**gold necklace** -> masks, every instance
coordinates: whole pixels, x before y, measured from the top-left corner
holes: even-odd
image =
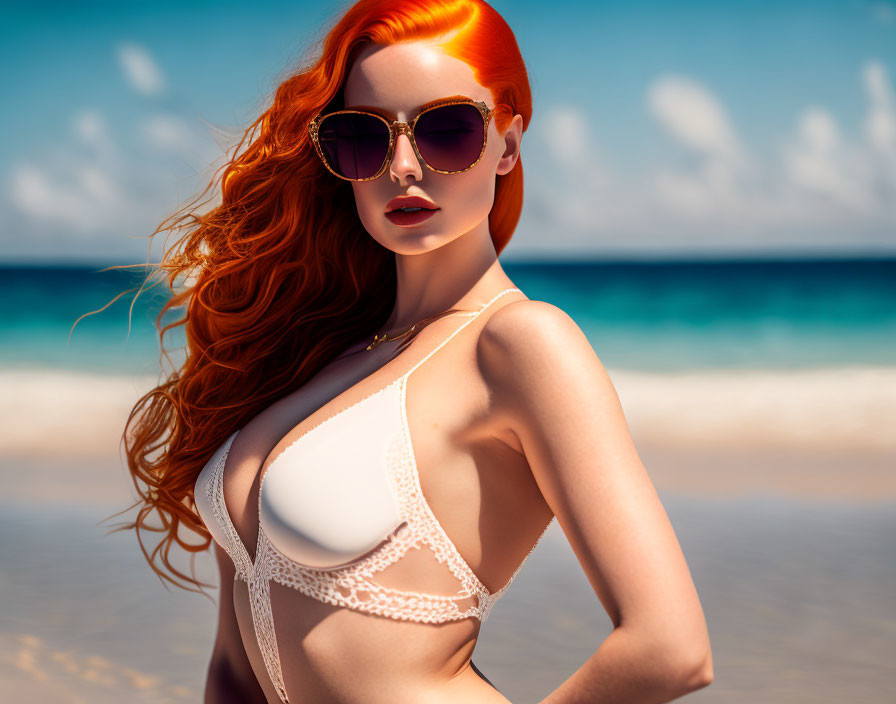
[[[461,309],[449,309],[449,310],[439,313],[419,321],[415,323],[402,332],[390,337],[386,332],[382,336],[375,333],[373,341],[365,348],[366,352],[372,349],[379,344],[385,341],[393,341],[402,339],[413,332],[419,325],[449,314],[459,312],[468,312]]]

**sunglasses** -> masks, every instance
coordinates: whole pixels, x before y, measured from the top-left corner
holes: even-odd
[[[470,169],[477,164],[485,150],[489,123],[498,108],[490,108],[482,101],[450,99],[424,109],[411,122],[391,121],[375,113],[349,109],[316,116],[308,125],[309,133],[319,156],[328,170],[341,179],[352,181],[364,181],[378,178],[386,169],[392,158],[398,134],[407,134],[418,158],[432,171],[446,174],[461,173]]]

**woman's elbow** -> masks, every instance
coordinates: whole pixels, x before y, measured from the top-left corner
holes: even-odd
[[[668,692],[670,698],[676,698],[709,685],[714,677],[711,651],[708,644],[704,647],[682,647],[682,641],[678,640],[675,644],[664,642],[651,642],[646,651],[648,661],[653,663],[654,674],[661,687]]]
[[[712,683],[714,677],[713,664],[711,650],[706,649],[683,661],[678,667],[674,678],[677,686],[682,689],[681,694],[691,692],[705,687]]]
[[[709,635],[704,620],[693,620],[677,628],[660,628],[654,627],[649,630],[655,637],[650,641],[653,652],[656,656],[654,661],[660,663],[667,679],[680,696],[707,686],[714,680],[713,660]],[[665,637],[656,638],[656,633],[662,633]]]

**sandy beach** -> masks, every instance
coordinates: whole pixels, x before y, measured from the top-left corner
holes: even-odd
[[[727,704],[861,702],[884,704],[896,688],[896,668],[891,657],[896,639],[896,433],[896,371],[869,367],[822,371],[655,374],[608,370],[620,395],[636,446],[673,523],[699,591],[713,642],[716,682],[688,699]],[[0,687],[11,700],[37,702],[199,702],[217,617],[214,603],[199,595],[166,589],[144,563],[132,532],[104,535],[122,517],[101,521],[131,503],[134,492],[117,450],[126,412],[152,379],[56,371],[0,371],[0,384],[7,392],[0,401],[0,540],[4,562],[0,592],[8,616],[0,633]],[[573,672],[610,632],[611,626],[556,521],[484,628],[473,660],[514,703],[536,703]],[[217,573],[207,552],[195,559],[196,575],[214,585]]]
[[[659,490],[713,496],[767,491],[795,496],[868,500],[896,500],[896,368],[857,367],[841,369],[680,373],[648,373],[609,369],[641,458]],[[118,450],[126,416],[141,393],[152,387],[154,379],[137,376],[115,376],[56,370],[0,370],[0,387],[8,391],[0,399],[0,489],[9,502],[123,502],[134,493]],[[17,468],[26,461],[28,473]]]

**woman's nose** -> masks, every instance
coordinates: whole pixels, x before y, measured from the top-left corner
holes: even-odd
[[[422,180],[422,167],[408,136],[402,133],[397,136],[392,159],[390,166],[390,176],[395,180],[401,182],[405,182],[408,178],[412,178],[417,181]]]

